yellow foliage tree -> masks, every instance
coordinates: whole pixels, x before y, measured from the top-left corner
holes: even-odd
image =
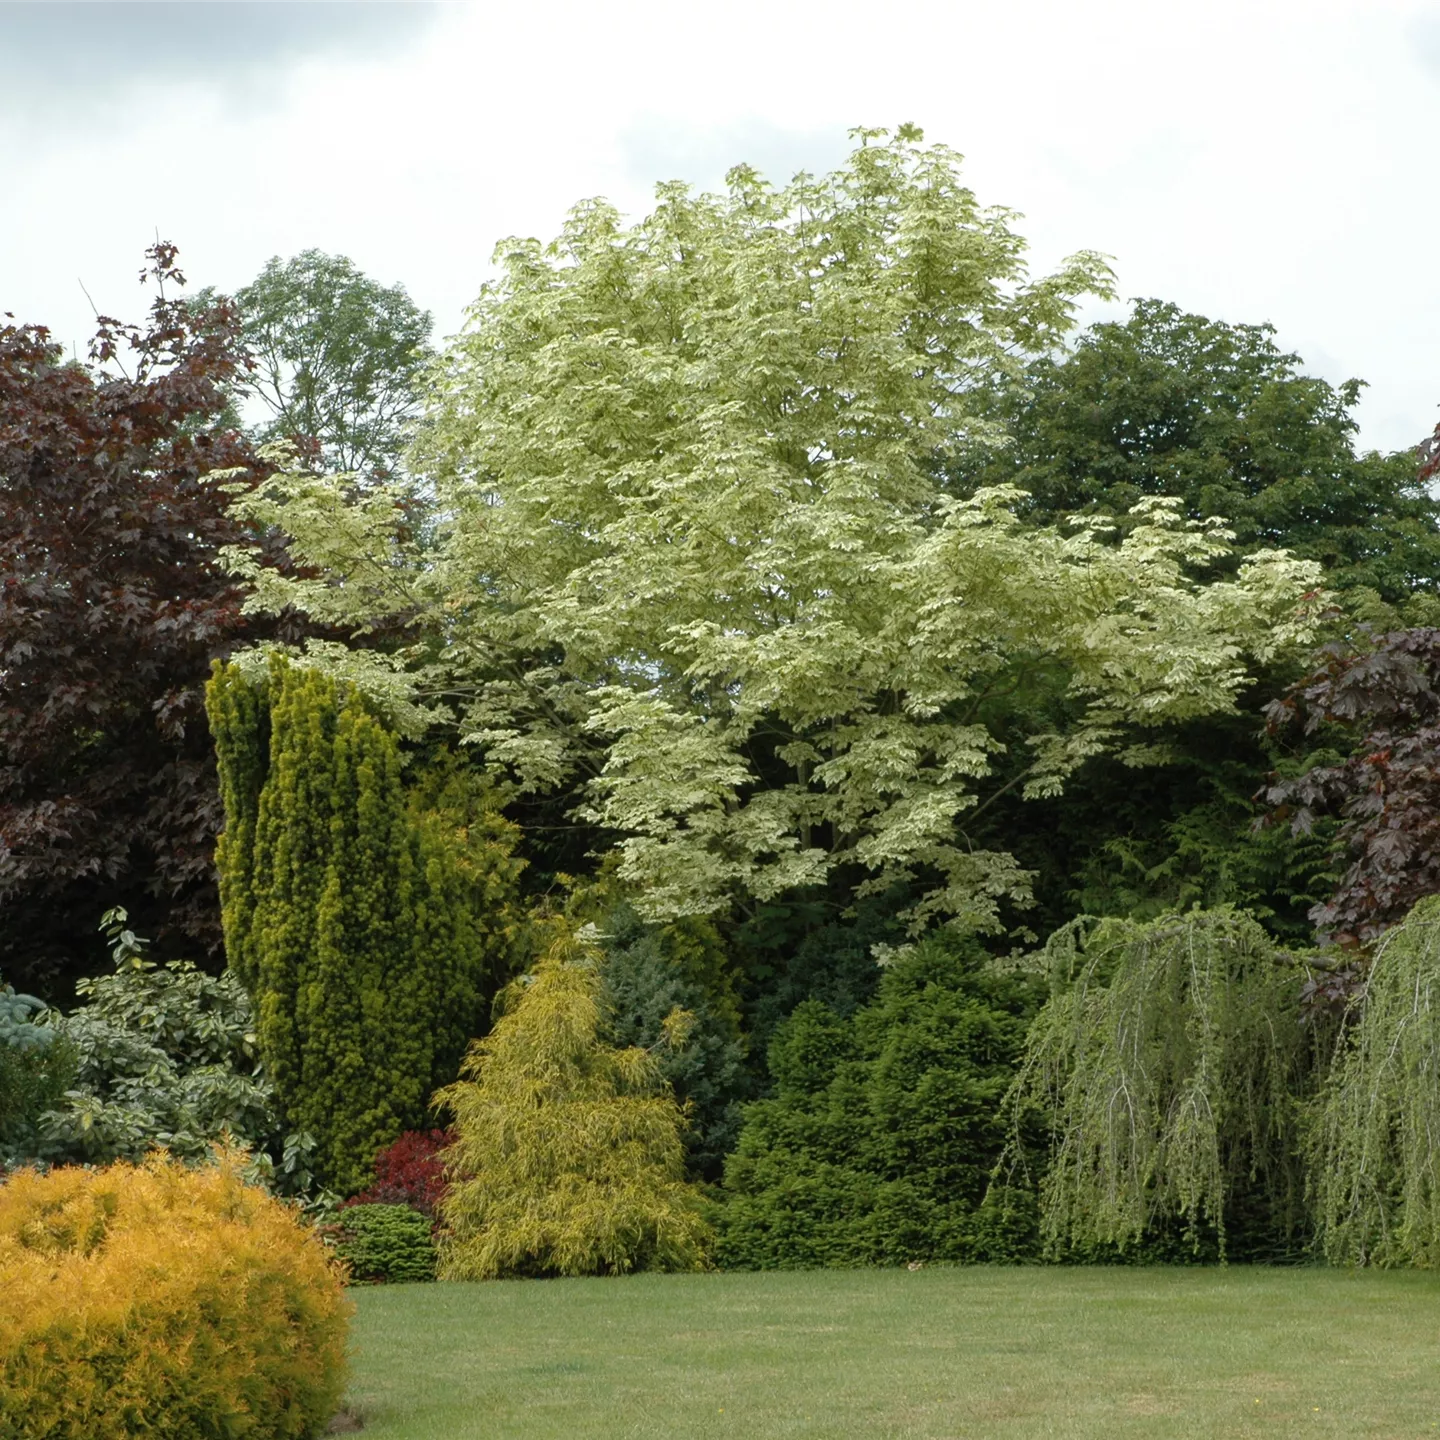
[[[597,954],[566,928],[530,974],[513,983],[501,997],[505,1011],[488,1037],[472,1045],[459,1080],[438,1093],[436,1100],[452,1113],[458,1138],[445,1156],[451,1183],[442,1207],[440,1278],[470,1280],[515,1276],[611,1274],[643,1269],[686,1270],[703,1267],[709,1235],[699,1191],[684,1181],[684,1113],[663,1086],[655,1056],[641,1048],[615,1049],[600,1041],[600,974]],[[681,1042],[688,1015],[676,1011],[666,1031]]]

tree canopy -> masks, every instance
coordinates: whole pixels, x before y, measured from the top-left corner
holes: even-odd
[[[1010,1161],[1025,1160],[1024,1123],[1038,1117],[1052,1138],[1040,1186],[1043,1236],[1052,1252],[1113,1253],[1179,1221],[1196,1250],[1208,1238],[1225,1258],[1228,1233],[1240,1228],[1244,1244],[1295,1247],[1303,1213],[1304,1176],[1298,1135],[1298,1102],[1323,1062],[1316,1035],[1302,1027],[1297,999],[1303,972],[1248,915],[1222,908],[1161,917],[1147,924],[1083,917],[1052,936],[1044,954],[1052,975],[1052,995],[1026,1037],[1026,1058],[1007,1100],[1016,1124]]]
[[[992,454],[972,447],[953,468],[964,487],[1013,482],[1030,493],[1029,515],[1044,524],[1072,514],[1122,514],[1144,496],[1172,495],[1192,518],[1224,517],[1242,552],[1271,545],[1323,564],[1327,582],[1364,609],[1376,600],[1433,624],[1440,605],[1440,506],[1417,477],[1414,454],[1357,454],[1355,410],[1363,383],[1353,380],[1336,387],[1303,371],[1300,356],[1280,350],[1269,324],[1226,324],[1157,300],[1141,299],[1125,321],[1094,324],[1067,349],[1038,356],[997,392],[996,409],[1008,442]]]
[[[1250,663],[1309,633],[1303,597],[1318,585],[1318,567],[1260,550],[1220,580],[1207,573],[1231,551],[1219,527],[1185,518],[1176,502],[1143,498],[1118,545],[1097,524],[1072,533],[1024,524],[1022,492],[997,486],[962,499],[946,492],[942,465],[961,445],[994,431],[988,392],[1064,334],[1079,296],[1109,290],[1104,262],[1088,253],[1031,280],[1008,211],[982,207],[959,179],[959,156],[907,129],[866,133],[842,170],[775,188],[742,166],[720,196],[662,185],[654,212],[629,227],[602,201],[577,206],[556,242],[510,241],[442,372],[417,458],[437,492],[439,524],[423,555],[407,540],[399,486],[384,494],[308,473],[279,478],[243,506],[254,521],[285,530],[315,578],[280,577],[236,555],[257,590],[252,603],[352,625],[407,618],[421,639],[408,658],[413,690],[456,696],[460,733],[522,789],[579,785],[578,814],[619,836],[621,872],[653,919],[763,899],[843,873],[864,889],[916,884],[915,927],[941,916],[993,928],[1005,899],[1025,901],[1029,878],[1003,849],[974,844],[965,828],[1001,787],[1051,795],[1086,757],[1109,749],[1143,762],[1167,724],[1231,706]],[[1006,696],[1043,689],[1055,703],[1014,712]],[[994,761],[1007,748],[1016,759],[1001,782]]]
[[[235,294],[252,366],[236,376],[238,388],[261,403],[270,416],[261,429],[261,439],[292,438],[314,442],[328,465],[342,472],[395,472],[419,408],[419,374],[430,357],[431,315],[417,307],[402,285],[384,286],[365,275],[350,258],[308,249],[289,259],[271,258],[260,274]]]
[[[209,471],[228,467],[242,489],[266,473],[251,447],[228,423],[225,389],[239,371],[238,316],[228,303],[196,308],[179,300],[175,247],[157,243],[142,278],[156,281],[159,292],[143,328],[103,318],[88,366],[67,362],[43,326],[0,325],[0,899],[7,921],[0,939],[0,965],[21,982],[52,990],[87,950],[99,916],[122,893],[149,925],[163,904],[165,928],[202,952],[219,949],[218,913],[208,867],[220,810],[201,697],[209,662],[264,629],[241,617],[241,588],[219,562],[219,549],[243,536],[222,494],[203,480]]]
[[[1326,819],[1339,820],[1336,848],[1348,861],[1333,890],[1310,910],[1311,919],[1326,938],[1347,949],[1370,946],[1426,896],[1440,892],[1440,782],[1434,761],[1440,742],[1440,630],[1420,627],[1326,644],[1315,658],[1316,668],[1266,709],[1272,730],[1312,746],[1312,762],[1298,773],[1272,775],[1265,791],[1271,825],[1285,824],[1298,834],[1308,834]]]

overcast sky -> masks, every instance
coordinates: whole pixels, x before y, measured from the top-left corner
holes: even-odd
[[[1440,0],[1089,0],[913,0],[890,6],[787,0],[669,3],[241,3],[221,1],[0,3],[0,306],[82,347],[91,317],[81,280],[102,310],[137,316],[147,300],[134,281],[144,247],[158,234],[178,243],[193,285],[242,286],[269,258],[313,246],[348,255],[380,282],[402,281],[449,334],[486,275],[494,242],[511,233],[551,236],[574,201],[600,193],[638,214],[661,178],[715,185],[741,159],[776,177],[834,166],[846,153],[848,127],[914,121],[967,156],[966,178],[981,200],[1020,209],[1037,271],[1080,247],[1111,254],[1124,297],[1157,296],[1226,321],[1270,321],[1315,374],[1370,381],[1361,412],[1363,441],[1387,449],[1415,443],[1440,419],[1440,195],[1434,172],[1440,129]]]

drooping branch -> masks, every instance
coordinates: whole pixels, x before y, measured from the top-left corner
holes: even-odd
[[[1356,1021],[1328,1082],[1310,1153],[1321,1251],[1332,1263],[1434,1267],[1440,1263],[1440,896],[1422,901],[1403,924],[1388,931],[1376,950],[1362,1002],[1351,1009]]]
[[[1303,1172],[1298,1156],[1295,1101],[1311,1083],[1318,1037],[1302,1028],[1296,998],[1304,970],[1245,913],[1223,909],[1166,916],[1150,923],[1082,918],[1058,932],[1044,951],[1055,991],[1030,1030],[1023,1067],[1009,1098],[1013,1137],[1001,1171],[1029,1166],[1032,1148],[1022,1138],[1037,1125],[1052,1136],[1048,1164],[1040,1181],[1043,1234],[1051,1251],[1134,1245],[1158,1226],[1179,1221],[1197,1249],[1203,1235],[1213,1235],[1222,1259],[1227,1251],[1235,1193],[1256,1181],[1268,1212],[1264,1223],[1282,1234],[1297,1232],[1302,1218]]]

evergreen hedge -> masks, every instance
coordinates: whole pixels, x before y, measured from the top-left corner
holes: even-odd
[[[1034,1211],[1026,1196],[987,1198],[990,1176],[1007,1138],[1002,1103],[1022,1053],[1026,1025],[1038,999],[1034,980],[998,972],[975,944],[931,939],[884,969],[876,999],[846,1019],[814,999],[802,1003],[777,1032],[768,1056],[776,1094],[748,1107],[737,1150],[726,1163],[716,1258],[729,1267],[763,1268],[1014,1259],[1034,1250]]]

